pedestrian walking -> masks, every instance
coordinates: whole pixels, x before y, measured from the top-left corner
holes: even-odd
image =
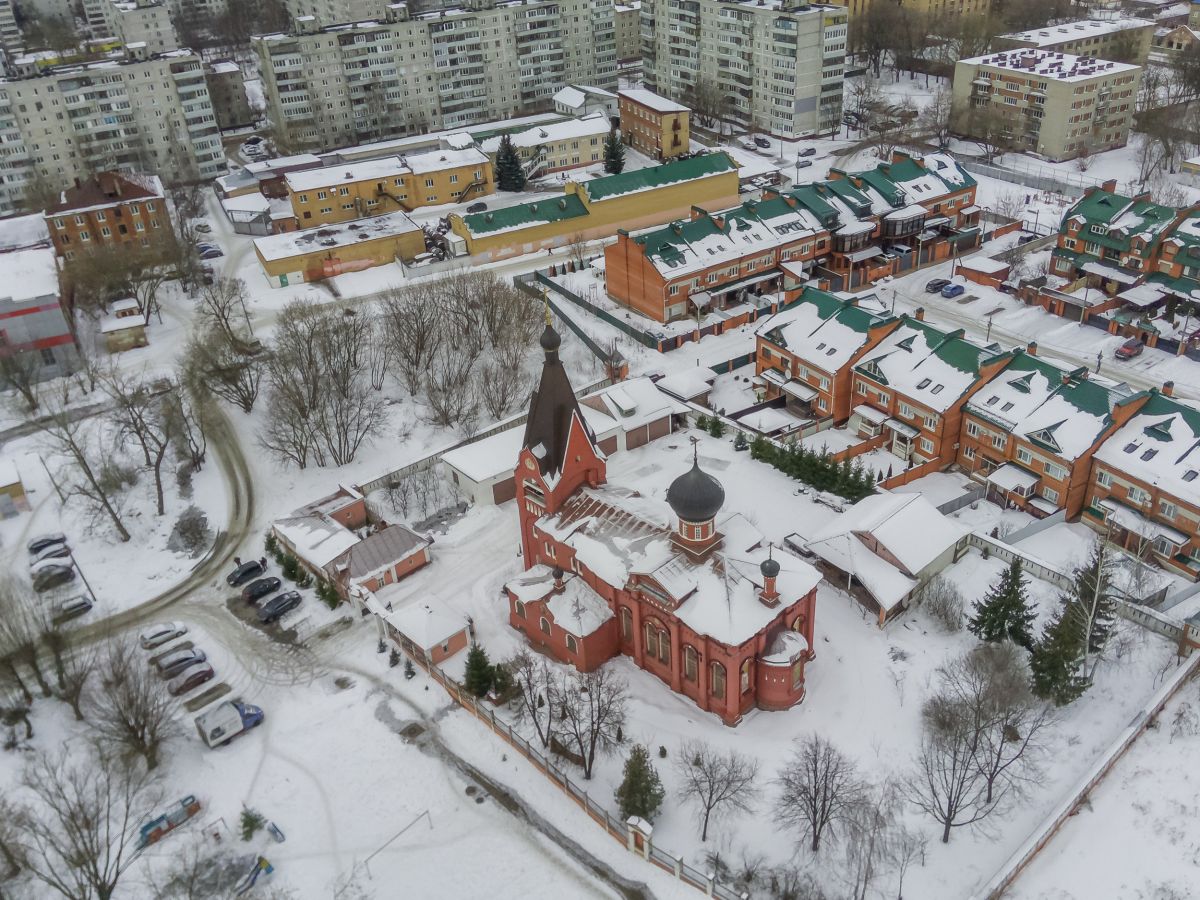
[[[1097,353],[1096,367],[1095,371],[1097,374],[1100,372],[1102,361],[1102,350]]]
[[[267,566],[267,561],[266,557],[262,557],[259,562],[260,562],[261,567],[265,570]]]
[[[235,567],[236,567],[240,568],[242,564],[241,558],[236,556],[234,557]]]

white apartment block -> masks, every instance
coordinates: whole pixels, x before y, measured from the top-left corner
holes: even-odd
[[[284,0],[284,5],[291,19],[312,15],[321,25],[330,25],[375,20],[383,20],[387,14],[387,8],[393,0]]]
[[[166,181],[211,179],[225,172],[226,164],[200,58],[188,49],[153,55],[142,48],[127,48],[102,61],[37,69],[32,62],[18,67],[14,75],[0,81],[0,216],[18,210],[28,189],[36,181],[55,188],[97,170],[116,169],[156,172]]]
[[[255,37],[269,114],[290,150],[326,148],[436,129],[448,129],[552,108],[553,95],[565,85],[575,83],[615,89],[617,68],[612,0],[467,0],[465,6],[415,16],[403,2],[390,5],[385,20],[323,26],[313,17],[298,19],[290,33]]]
[[[161,53],[178,48],[179,43],[176,31],[171,19],[168,6],[160,0],[107,0],[104,8],[110,35],[126,46],[143,42],[150,53]]]
[[[705,105],[719,104],[718,114],[734,128],[785,137],[808,136],[837,129],[842,113],[842,87],[848,30],[846,8],[824,5],[811,5],[800,0],[642,0],[641,27],[644,84],[648,89],[697,109],[699,97],[711,98]]]
[[[0,0],[0,47],[9,54],[20,53],[24,47],[24,38],[17,24],[14,12],[12,0]]]

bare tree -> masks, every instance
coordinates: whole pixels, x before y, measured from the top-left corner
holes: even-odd
[[[585,779],[590,779],[598,753],[605,752],[617,745],[619,733],[624,725],[626,692],[625,684],[606,666],[592,672],[564,675],[556,687],[554,701],[557,718],[555,725],[558,736],[577,752],[582,761]]]
[[[23,350],[12,348],[2,348],[0,352],[0,389],[14,391],[24,402],[26,412],[32,413],[37,411],[39,404],[38,385],[41,379],[43,368],[40,352],[32,350]]]
[[[509,665],[509,669],[517,686],[521,715],[532,723],[543,747],[548,746],[555,726],[554,717],[556,693],[554,687],[552,671],[546,661],[523,649],[514,655]]]
[[[44,436],[47,449],[55,454],[66,458],[69,470],[76,476],[67,480],[66,491],[69,496],[79,498],[94,512],[107,516],[123,543],[131,539],[119,512],[117,499],[111,481],[104,477],[106,460],[110,459],[97,445],[97,438],[93,428],[86,420],[75,418],[67,407],[65,395],[47,393],[44,403],[44,415],[36,421]]]
[[[821,736],[810,736],[795,743],[792,755],[775,780],[777,788],[776,812],[782,821],[798,829],[802,836],[809,839],[810,851],[819,852],[822,836],[827,832],[832,833],[847,815],[851,806],[857,802],[863,791],[854,762]]]
[[[102,690],[94,691],[90,698],[91,718],[98,733],[109,745],[141,756],[149,769],[156,769],[163,744],[179,731],[174,718],[177,703],[168,693],[166,685],[140,657],[132,640],[128,638],[113,638],[106,646],[98,667],[98,675]]]
[[[39,660],[39,641],[49,622],[45,606],[26,583],[9,574],[0,581],[0,654],[10,678],[18,688],[27,706],[32,704],[33,696],[21,678],[16,666],[23,665],[31,671],[43,697],[50,697],[52,693],[50,684],[42,670]]]
[[[410,288],[394,289],[384,296],[382,315],[383,325],[405,383],[410,393],[415,395],[421,388],[425,373],[441,340],[441,311],[424,294],[423,285]]]
[[[500,419],[527,397],[531,383],[525,371],[519,367],[507,366],[499,362],[488,362],[479,369],[477,392],[489,414],[495,419]]]
[[[900,805],[894,783],[889,780],[863,791],[846,810],[845,821],[846,836],[844,849],[845,863],[844,876],[848,884],[851,900],[865,900],[872,892],[873,885],[886,874],[893,861],[891,851]]]
[[[26,863],[21,838],[21,816],[20,809],[12,798],[4,796],[0,798],[0,859],[3,863],[3,867],[0,871],[0,893],[3,893],[2,883],[15,878],[24,870]]]
[[[162,802],[162,791],[157,778],[139,762],[118,760],[97,748],[85,758],[72,758],[64,748],[53,754],[41,752],[26,766],[21,782],[32,798],[18,809],[20,856],[29,872],[44,885],[69,900],[111,900],[119,882],[135,858],[136,842],[144,815]]]
[[[144,380],[112,366],[101,376],[101,389],[111,401],[111,418],[123,435],[133,438],[142,452],[145,468],[153,474],[158,516],[165,514],[165,499],[162,468],[171,444],[172,435],[167,423],[161,391],[154,389]]]
[[[248,345],[251,338],[249,321],[246,304],[248,293],[244,280],[224,277],[214,280],[212,284],[200,286],[196,296],[197,326],[200,331],[217,331],[233,346]]]
[[[475,397],[470,388],[473,383],[471,375],[475,360],[470,356],[460,353],[454,345],[448,342],[439,346],[429,364],[425,374],[425,394],[433,415],[433,422],[439,426],[448,427],[464,423],[476,406]]]
[[[97,652],[94,646],[81,644],[73,647],[68,646],[63,632],[56,627],[45,633],[45,641],[52,651],[55,662],[56,685],[54,691],[55,696],[70,707],[77,722],[85,719],[83,707],[87,686],[96,668]]]
[[[968,137],[980,148],[989,163],[994,162],[998,156],[1013,148],[1016,129],[1015,113],[994,103],[981,106],[958,106],[953,112],[954,130]]]
[[[687,104],[691,109],[698,125],[705,129],[716,130],[719,135],[722,131],[725,122],[729,117],[730,110],[728,97],[718,83],[708,78],[698,77],[688,90]]]
[[[918,127],[939,149],[945,150],[949,147],[952,136],[953,108],[953,94],[948,87],[940,87],[928,105],[920,112],[917,122]]]
[[[184,357],[185,380],[205,385],[214,394],[248,413],[252,410],[259,393],[264,367],[263,357],[257,353],[247,353],[220,331],[212,330],[193,337],[187,347]]]
[[[680,799],[697,804],[701,814],[701,840],[706,841],[711,817],[740,812],[749,813],[758,801],[761,792],[756,784],[758,773],[758,761],[731,750],[723,754],[703,741],[689,740],[682,743],[675,757],[675,767],[681,779],[678,791]]]

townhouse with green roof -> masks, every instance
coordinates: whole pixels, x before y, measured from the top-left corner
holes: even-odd
[[[1128,386],[1089,375],[1087,367],[1074,368],[1037,356],[1037,344],[1030,344],[1026,350],[1015,353],[1010,363],[971,397],[965,405],[957,458],[958,465],[974,479],[986,485],[988,499],[1007,508],[1020,508],[1039,518],[1064,510],[1070,519],[1078,516],[1086,500],[1092,456],[1103,442],[1134,415],[1147,395],[1134,393]]]
[[[815,419],[832,418],[837,425],[849,419],[853,399],[851,385],[853,366],[902,323],[897,317],[861,307],[856,296],[841,297],[812,287],[805,287],[794,303],[763,321],[756,331],[756,372],[768,399],[784,398],[785,406],[797,416]]]
[[[1131,552],[1195,581],[1200,577],[1200,410],[1173,397],[1173,384],[1168,382],[1160,389],[1124,401],[1131,404],[1143,397],[1134,414],[1104,442],[1094,455],[1087,498],[1082,521]]]
[[[1004,351],[996,344],[982,344],[967,337],[962,329],[947,331],[925,322],[923,309],[903,317],[899,326],[891,331],[853,367],[853,407],[847,427],[865,441],[863,451],[880,445],[912,467],[935,462],[942,468],[955,462],[964,406],[969,399],[1012,361],[1014,353]]]

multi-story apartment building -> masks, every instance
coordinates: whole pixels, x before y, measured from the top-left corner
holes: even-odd
[[[1140,404],[1126,385],[1090,377],[1087,368],[1069,368],[1036,355],[1036,343],[1017,353],[1007,367],[970,398],[965,407],[957,460],[959,467],[986,484],[989,498],[1003,505],[1022,508],[1041,518],[1064,508],[1069,519],[1077,517],[1085,504],[1093,455],[1106,439],[1133,416]]]
[[[606,289],[614,300],[658,321],[667,322],[719,310],[729,313],[734,306],[750,312],[749,299],[780,290],[787,266],[795,273],[811,267],[816,258],[828,252],[829,233],[818,219],[792,198],[775,197],[761,201],[748,201],[737,207],[710,214],[695,206],[690,220],[636,235],[620,230],[617,241],[605,250]]]
[[[1100,447],[1094,455],[1088,497],[1082,521],[1133,552],[1151,557],[1167,568],[1194,580],[1200,577],[1200,411],[1172,398],[1173,386],[1169,381],[1161,391],[1151,390],[1135,414]]]
[[[998,35],[992,43],[996,50],[1037,49],[1122,62],[1144,65],[1155,35],[1156,23],[1150,20],[1119,16],[1101,19],[1088,19],[1065,22],[1043,28]]]
[[[22,52],[24,47],[24,37],[17,23],[12,0],[0,0],[0,47],[8,54],[18,54]]]
[[[1000,145],[1035,152],[1056,162],[1124,146],[1128,139],[1141,71],[1139,66],[1038,49],[1021,49],[1001,52],[956,62],[953,84],[956,129],[965,134],[987,138]]]
[[[622,138],[634,149],[652,158],[663,160],[689,151],[689,111],[687,107],[645,89],[627,89],[618,92]]]
[[[56,253],[68,259],[73,258],[77,251],[86,252],[100,247],[147,246],[171,228],[161,180],[153,175],[127,175],[117,172],[103,172],[85,181],[77,179],[74,185],[63,191],[58,202],[49,206],[44,213],[46,222]]]
[[[418,207],[468,201],[494,192],[492,165],[486,154],[476,148],[441,150],[401,157],[394,157],[343,166],[333,166],[290,172],[284,178],[298,227],[305,229],[397,212],[407,212]]]
[[[322,27],[314,17],[299,19],[291,33],[255,37],[269,113],[289,149],[325,148],[435,129],[447,129],[551,107],[554,94],[567,83],[590,84],[607,89],[616,88],[616,58],[612,0],[524,0],[502,3],[492,0],[469,0],[460,8],[423,14],[412,13],[404,2],[389,5],[385,19]]]
[[[855,400],[852,388],[852,371],[859,360],[901,324],[899,318],[860,307],[856,296],[840,297],[807,286],[794,304],[767,319],[758,329],[756,335],[756,372],[764,380],[768,399],[784,396],[789,409],[804,417],[833,419],[836,424],[848,420]]]
[[[179,45],[177,33],[171,19],[169,6],[161,0],[87,0],[84,5],[88,20],[89,29],[94,37],[110,37],[125,45],[144,43],[149,53],[161,53],[176,49]]]
[[[0,214],[9,214],[20,207],[29,189],[38,184],[56,189],[92,172],[113,169],[156,172],[166,181],[211,179],[226,171],[224,155],[199,56],[186,49],[151,55],[143,48],[128,48],[123,52],[97,62],[37,69],[32,63],[19,68],[15,75],[0,81],[0,137],[4,154],[0,161]]]
[[[614,22],[615,42],[619,72],[623,75],[632,76],[640,73],[642,68],[641,45],[641,0],[628,0],[614,5]]]
[[[381,20],[386,16],[391,0],[284,0],[284,6],[291,19],[307,16],[314,17],[321,25],[327,25],[374,20]]]
[[[903,5],[905,11],[909,14],[926,17],[959,16],[986,16],[991,10],[993,0],[906,0]],[[866,16],[874,0],[828,0],[832,4],[846,8],[849,12],[851,21]]]
[[[1014,354],[1001,351],[998,345],[984,345],[967,338],[963,330],[946,331],[925,323],[923,310],[917,310],[867,353],[853,369],[854,408],[848,426],[864,438],[883,437],[883,447],[914,466],[934,461],[946,467],[955,461],[964,406],[973,395],[1009,364]]]
[[[645,87],[690,106],[697,117],[718,118],[737,128],[787,137],[811,135],[838,128],[842,112],[842,87],[847,39],[847,10],[838,7],[809,4],[800,0],[643,0],[641,16]]]
[[[218,127],[222,130],[251,125],[255,120],[255,113],[249,103],[245,88],[245,78],[238,64],[230,60],[219,60],[205,65],[205,77]]]

